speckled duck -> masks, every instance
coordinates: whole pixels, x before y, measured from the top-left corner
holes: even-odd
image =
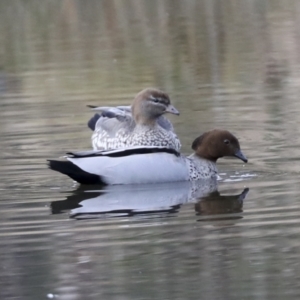
[[[106,107],[91,107],[96,111],[102,111],[101,115],[97,114],[88,122],[88,126],[94,131],[92,138],[93,150],[104,150],[129,148],[133,146],[150,146],[167,147],[179,151],[181,146],[180,141],[175,133],[171,122],[163,114],[168,113],[179,115],[178,110],[171,104],[169,96],[165,93],[155,88],[149,88],[143,90],[135,96],[132,106]]]

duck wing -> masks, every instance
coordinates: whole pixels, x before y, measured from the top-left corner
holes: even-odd
[[[116,130],[120,126],[124,127],[128,126],[131,127],[134,123],[131,112],[131,107],[129,106],[105,107],[107,106],[99,107],[89,105],[87,106],[91,108],[96,111],[101,111],[101,114],[96,114],[90,119],[88,123],[88,127],[92,130],[97,130],[102,129],[108,131],[112,131]]]
[[[101,111],[100,115],[99,113],[95,114],[88,122],[88,127],[94,131],[92,138],[92,145],[95,150],[99,149],[118,148],[124,143],[124,139],[131,134],[135,127],[135,123],[132,117],[131,110],[131,106],[105,107],[100,107],[88,106],[97,111]]]
[[[108,106],[98,107],[90,105],[87,106],[93,109],[93,110],[97,110],[101,111],[101,114],[96,113],[93,117],[89,120],[88,125],[89,128],[94,131],[97,127],[96,126],[97,121],[101,118],[107,118],[111,119],[113,118],[117,119],[121,123],[125,122],[129,122],[130,124],[134,122],[133,119],[131,110],[131,106],[127,106],[107,107]],[[163,115],[157,119],[157,121],[158,125],[165,129],[165,130],[174,132],[174,129],[172,123]]]

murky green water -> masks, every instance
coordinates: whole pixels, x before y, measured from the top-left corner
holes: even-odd
[[[0,237],[0,299],[281,299],[300,299],[300,265],[299,261],[300,241],[299,166],[300,148],[299,127],[300,101],[299,44],[300,4],[296,1],[195,1],[148,1],[144,0],[106,1],[58,1],[0,1],[0,159]],[[193,199],[190,187],[183,185],[98,189],[83,190],[75,186],[71,180],[46,168],[46,159],[59,157],[69,150],[89,149],[91,132],[85,125],[92,114],[85,105],[127,105],[137,92],[148,86],[158,87],[169,93],[173,103],[182,115],[170,117],[183,144],[183,153],[189,153],[192,140],[204,131],[214,128],[228,129],[238,136],[249,163],[244,165],[238,160],[224,159],[219,162],[220,178],[218,192],[203,188]]]

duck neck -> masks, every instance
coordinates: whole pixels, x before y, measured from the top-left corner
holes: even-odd
[[[200,156],[199,154],[195,153],[192,154],[188,157],[194,161],[196,165],[199,164],[203,165],[203,163],[206,163],[212,165],[216,165],[216,160],[218,159],[211,159],[207,157]]]
[[[196,152],[193,154],[200,159],[204,159],[214,163],[218,162],[217,161],[218,157],[215,157],[208,153],[208,151],[205,151],[205,149],[198,148]]]
[[[156,119],[145,118],[139,117],[141,118],[136,118],[136,122],[137,126],[144,127],[149,127],[154,128],[156,125]]]

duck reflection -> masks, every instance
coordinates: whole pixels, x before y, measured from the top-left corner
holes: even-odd
[[[111,186],[97,190],[93,189],[84,189],[81,187],[68,196],[62,201],[56,201],[51,203],[51,209],[53,214],[63,213],[69,211],[71,218],[80,219],[106,217],[114,217],[140,215],[151,217],[162,217],[171,216],[178,212],[182,205],[188,203],[195,203],[195,210],[198,215],[206,215],[230,213],[241,212],[244,200],[249,190],[245,189],[241,194],[229,196],[222,196],[219,192],[216,180],[211,180],[194,183],[186,182],[179,182],[167,184],[157,184],[133,186]]]
[[[195,210],[198,216],[208,216],[206,215],[214,216],[213,220],[218,220],[238,219],[242,218],[242,215],[236,215],[243,211],[243,202],[249,192],[249,188],[245,188],[240,194],[230,195],[223,195],[225,196],[220,195],[219,191],[215,191],[206,196],[202,197],[195,205]],[[205,221],[212,220],[211,218],[207,218],[203,219],[199,219],[198,221]],[[228,215],[226,216],[219,216],[221,215]],[[216,214],[218,216],[216,219]]]
[[[99,217],[100,215],[121,216],[130,216],[140,214],[166,214],[177,212],[181,205],[191,201],[195,194],[204,196],[216,190],[217,186],[216,180],[204,180],[196,184],[188,182],[178,182],[158,184],[142,185],[130,185],[110,186],[97,190],[93,189],[85,190],[81,188],[76,191],[71,195],[67,197],[65,201],[59,201],[51,203],[52,213],[60,213],[69,209],[71,218]]]

